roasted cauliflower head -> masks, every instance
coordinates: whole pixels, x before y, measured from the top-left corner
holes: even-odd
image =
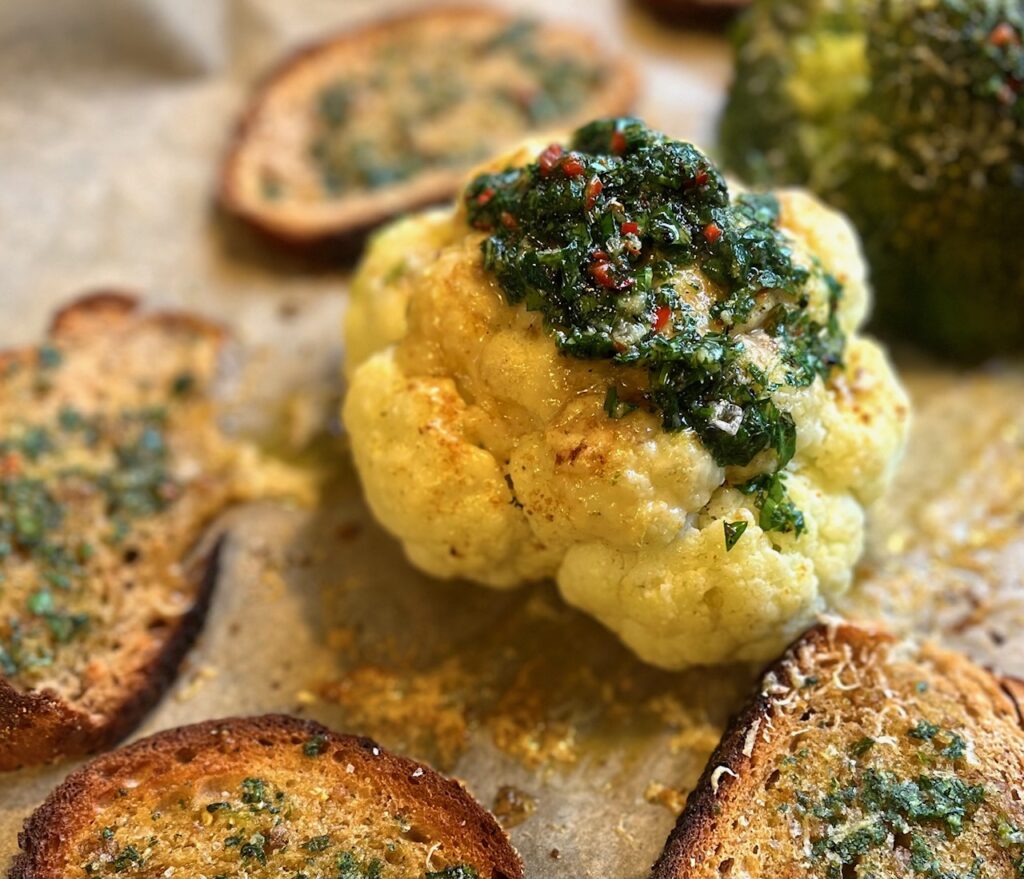
[[[666,668],[773,656],[847,585],[862,547],[865,509],[886,487],[905,436],[909,405],[882,350],[858,334],[869,301],[855,234],[844,219],[805,193],[735,194],[703,153],[628,119],[595,121],[562,145],[526,145],[473,176],[454,210],[401,221],[376,237],[356,280],[347,320],[349,389],[342,413],[368,501],[378,520],[401,541],[411,562],[430,574],[504,588],[553,576],[566,600],[599,618],[643,659]]]

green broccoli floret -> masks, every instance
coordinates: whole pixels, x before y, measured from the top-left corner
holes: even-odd
[[[805,184],[849,215],[861,232],[878,297],[877,322],[880,329],[914,338],[945,354],[969,360],[1024,348],[1024,6],[1017,0],[758,0],[737,30],[737,74],[721,126],[722,156],[731,170],[754,184]]]

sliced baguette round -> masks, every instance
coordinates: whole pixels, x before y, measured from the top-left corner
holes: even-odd
[[[202,624],[216,579],[220,542],[208,541],[195,553],[210,522],[239,496],[233,476],[232,449],[217,429],[208,395],[225,335],[219,327],[185,313],[147,313],[130,295],[108,292],[83,297],[56,315],[44,346],[0,354],[0,602],[0,771],[105,748],[128,733],[164,692]]]
[[[607,52],[586,34],[550,23],[535,23],[535,44],[538,54],[570,58],[601,76],[571,111],[545,118],[542,124],[513,123],[501,108],[508,102],[478,92],[484,79],[498,89],[508,87],[514,103],[518,82],[530,77],[529,67],[513,68],[508,59],[489,56],[482,45],[518,26],[519,18],[484,6],[442,6],[399,14],[361,26],[301,49],[276,67],[262,81],[238,123],[221,169],[218,200],[225,210],[278,239],[294,245],[310,245],[349,238],[401,213],[445,200],[457,190],[468,169],[532,132],[572,129],[594,117],[621,115],[631,110],[639,87],[632,66]],[[318,109],[320,97],[331,85],[370,75],[397,77],[407,62],[421,63],[432,54],[441,61],[444,77],[455,77],[454,87],[476,95],[475,102],[454,102],[414,129],[415,145],[430,153],[415,174],[372,187],[360,186],[329,194],[310,152],[323,125]],[[359,136],[371,139],[409,110],[407,87],[390,94],[383,85],[373,92],[372,111],[359,129]],[[474,145],[465,156],[454,155],[444,136],[447,131]],[[334,143],[346,144],[353,139],[350,133],[335,136]],[[475,68],[463,55],[479,60],[487,68]]]
[[[1024,745],[1019,682],[1004,679],[947,650],[900,641],[880,630],[841,624],[817,626],[795,643],[765,675],[758,692],[723,737],[652,871],[656,879],[710,879],[771,876],[780,879],[880,876],[970,876],[1008,879],[1024,867]],[[924,814],[951,810],[946,818]]]
[[[199,876],[342,876],[346,879],[436,876],[448,879],[519,879],[523,874],[521,861],[497,822],[458,784],[411,760],[385,752],[369,739],[336,734],[317,723],[279,715],[206,722],[163,732],[96,759],[72,774],[26,822],[10,879],[52,879],[114,874],[126,877]]]

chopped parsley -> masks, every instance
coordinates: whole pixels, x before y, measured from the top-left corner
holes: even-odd
[[[114,859],[112,865],[115,871],[119,873],[135,867],[141,867],[144,862],[144,858],[133,845],[128,845],[123,847]]]
[[[567,150],[554,143],[530,165],[478,176],[465,190],[469,223],[488,234],[482,244],[485,267],[495,275],[508,302],[541,313],[558,349],[568,357],[605,360],[646,371],[648,388],[622,401],[619,389],[609,388],[604,407],[611,417],[624,417],[623,403],[659,414],[665,430],[692,429],[720,466],[749,465],[761,452],[774,451],[773,469],[744,488],[757,499],[763,530],[802,533],[804,518],[787,499],[780,472],[796,453],[796,426],[791,416],[776,405],[772,396],[782,383],[799,388],[828,377],[841,360],[846,341],[836,319],[842,287],[816,265],[811,270],[795,263],[787,239],[779,229],[779,205],[772,196],[743,194],[731,198],[720,171],[693,145],[669,139],[632,118],[593,122],[574,133]],[[770,377],[751,360],[742,336],[756,326],[775,342],[783,369]],[[823,279],[829,294],[829,311],[823,324],[810,317],[809,283]],[[712,282],[715,299],[707,315],[690,303],[704,294],[685,273],[693,268]],[[777,302],[764,314],[757,313],[763,290],[777,291]]]
[[[39,423],[13,419],[0,436],[0,583],[8,576],[7,564],[31,567],[31,583],[18,579],[19,587],[0,621],[0,675],[32,681],[57,661],[59,647],[80,638],[90,627],[88,566],[97,553],[95,545],[82,539],[75,505],[79,498],[102,501],[97,524],[110,526],[109,543],[121,542],[129,535],[136,520],[154,515],[169,507],[179,492],[170,470],[166,431],[168,414],[163,407],[149,407],[90,411],[66,401],[56,409],[51,422]],[[63,366],[67,356],[52,346],[41,346],[29,378],[35,393],[49,393],[55,371]]]
[[[261,805],[269,801],[270,797],[267,790],[267,784],[263,779],[249,777],[243,780],[241,784],[242,792],[242,802],[247,804],[256,805]]]
[[[244,859],[252,859],[257,861],[261,864],[266,864],[267,858],[265,848],[266,838],[260,833],[256,833],[251,837],[249,841],[241,846],[239,852],[240,856]]]
[[[316,734],[303,744],[303,754],[308,757],[317,757],[323,754],[326,749],[327,743],[327,737],[321,734]]]
[[[871,737],[863,737],[853,744],[850,748],[850,754],[855,757],[859,757],[862,756],[872,749],[876,743],[875,739]]]
[[[345,851],[338,856],[336,864],[337,874],[337,879],[380,879],[384,864],[376,857],[367,863],[362,863],[352,851]]]
[[[727,552],[731,551],[747,529],[748,522],[744,521],[736,522],[724,522],[725,547]]]
[[[934,736],[940,732],[941,727],[933,723],[921,719],[908,733],[909,736],[923,741],[930,741]]]

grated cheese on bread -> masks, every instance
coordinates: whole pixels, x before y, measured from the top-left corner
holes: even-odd
[[[757,695],[725,734],[652,872],[657,879],[748,877],[847,879],[885,876],[930,879],[1010,879],[1024,872],[1024,734],[1021,711],[1021,684],[990,674],[959,655],[931,646],[902,642],[881,631],[838,623],[818,626],[800,639],[764,677]]]

